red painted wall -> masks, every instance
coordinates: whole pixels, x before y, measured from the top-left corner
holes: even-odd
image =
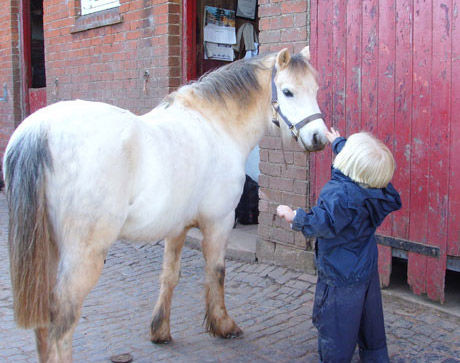
[[[379,233],[439,247],[441,256],[437,258],[408,253],[408,281],[415,293],[427,293],[431,299],[444,301],[444,280],[447,255],[460,256],[460,121],[458,117],[460,72],[458,11],[456,2],[436,0],[418,1],[391,1],[367,0],[360,2],[349,1],[316,0],[311,2],[311,41],[314,52],[314,63],[320,71],[322,86],[320,93],[322,110],[328,121],[346,135],[361,130],[371,131],[385,142],[394,153],[397,163],[394,184],[401,193],[403,209],[389,217],[379,230]],[[312,158],[312,200],[316,199],[320,189],[330,176],[331,153],[320,153]],[[379,246],[381,275],[384,284],[388,284],[391,270],[391,248]]]

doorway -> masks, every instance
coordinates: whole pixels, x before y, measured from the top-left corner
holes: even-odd
[[[233,11],[234,20],[235,34],[235,39],[238,39],[238,32],[244,26],[253,28],[256,39],[258,48],[258,37],[259,31],[257,9],[257,1],[254,1],[254,12],[243,18],[244,14],[238,8],[243,6],[236,0],[199,0],[195,1],[187,0],[183,0],[183,23],[184,27],[182,45],[184,57],[183,62],[183,79],[184,83],[188,81],[196,80],[208,71],[221,67],[230,62],[206,56],[206,45],[204,28],[206,24],[205,12],[207,7],[215,8],[219,11]],[[246,56],[245,42],[241,42],[239,48],[234,51],[234,60],[240,59]],[[255,54],[258,52],[250,52]],[[255,18],[248,18],[253,16]]]
[[[183,57],[183,83],[196,80],[205,73],[223,66],[233,61],[246,57],[256,56],[258,48],[258,35],[259,31],[257,9],[257,1],[219,0],[199,0],[195,1],[183,0],[183,21],[184,27],[182,43]],[[237,221],[230,238],[227,255],[254,261],[258,227],[258,223],[245,224]],[[209,19],[217,25],[224,25],[233,28],[235,40],[242,39],[244,27],[246,36],[252,32],[254,41],[247,45],[243,40],[237,44],[218,44],[225,51],[220,55],[213,51],[217,46],[211,40],[218,40],[227,41],[220,38],[209,39],[208,28],[205,35],[205,27],[209,24]],[[248,176],[257,184],[259,173],[259,150],[257,146],[249,155],[246,167],[247,179],[244,190],[254,190],[253,184],[248,186]],[[197,241],[201,239],[200,231],[191,231],[190,236]],[[250,200],[254,198],[243,195],[242,200]],[[258,215],[258,205],[256,201],[256,210]],[[228,58],[231,50],[232,58]],[[258,201],[258,194],[255,195]]]
[[[45,59],[44,34],[43,17],[43,0],[22,0],[22,15],[23,37],[22,41],[23,47],[23,89],[24,117],[47,105],[46,104],[46,82]]]

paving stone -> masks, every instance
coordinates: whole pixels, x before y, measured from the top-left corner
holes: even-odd
[[[399,328],[393,330],[393,333],[399,338],[407,339],[412,337],[415,333],[412,330],[400,327],[397,327]]]
[[[302,274],[282,267],[260,263],[252,264],[229,260],[226,264],[226,301],[228,311],[244,331],[242,339],[224,340],[209,336],[204,330],[203,319],[205,314],[204,299],[204,264],[201,252],[185,247],[183,251],[181,267],[181,279],[174,293],[171,317],[171,328],[173,342],[167,345],[154,345],[149,340],[149,326],[154,305],[158,294],[164,243],[146,243],[132,244],[126,241],[117,241],[109,251],[101,278],[84,303],[81,319],[74,336],[73,347],[74,362],[108,362],[111,355],[128,352],[134,356],[134,362],[275,362],[318,362],[317,345],[317,332],[310,322],[317,276]],[[430,362],[459,363],[460,349],[460,319],[431,310],[424,306],[404,302],[384,296],[384,308],[387,337],[391,362]],[[36,362],[35,342],[32,331],[18,329],[14,323],[8,263],[6,202],[0,193],[0,260],[5,262],[0,265],[0,362]],[[360,358],[355,353],[352,362],[358,362]]]
[[[302,274],[300,275],[299,275],[298,279],[304,281],[308,282],[312,284],[316,284],[317,282],[317,276],[315,275],[306,274]]]

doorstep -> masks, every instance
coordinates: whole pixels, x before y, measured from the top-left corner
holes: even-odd
[[[252,225],[237,225],[230,234],[229,240],[226,253],[226,258],[252,263],[256,262],[256,246],[258,234],[258,224]],[[186,245],[194,249],[201,250],[201,245],[202,235],[200,229],[194,228],[188,232],[186,239]]]

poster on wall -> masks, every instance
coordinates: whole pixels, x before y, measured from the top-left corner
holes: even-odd
[[[228,44],[224,44],[208,42],[205,42],[205,52],[204,59],[212,59],[226,61],[234,61],[234,53],[232,45]]]
[[[205,6],[204,23],[204,45],[205,49],[204,56],[205,59],[213,59],[229,61],[233,61],[234,55],[231,45],[236,43],[235,11],[219,8],[209,6]]]
[[[238,0],[236,16],[253,20],[257,17],[256,16],[257,0]]]

